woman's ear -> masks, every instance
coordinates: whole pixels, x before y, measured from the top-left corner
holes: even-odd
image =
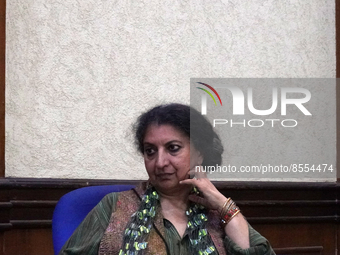
[[[191,164],[193,164],[195,166],[200,166],[203,162],[203,158],[204,160],[203,154],[201,152],[194,148],[195,147],[191,145],[190,148],[190,160]]]
[[[199,152],[198,163],[198,165],[202,165],[203,161],[203,156],[201,152]]]

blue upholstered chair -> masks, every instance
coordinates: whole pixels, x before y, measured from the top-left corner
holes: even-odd
[[[64,244],[69,238],[77,227],[91,210],[91,209],[95,207],[106,194],[113,192],[117,192],[129,190],[133,188],[133,185],[108,185],[104,186],[93,186],[77,189],[66,194],[60,199],[56,206],[53,214],[52,225],[53,243],[54,249],[54,253],[58,254]]]

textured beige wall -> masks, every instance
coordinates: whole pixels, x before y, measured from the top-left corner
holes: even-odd
[[[280,1],[275,0],[241,1],[232,0],[226,1],[108,1],[34,0],[11,0],[7,2],[6,101],[6,176],[11,177],[107,178],[122,179],[135,179],[146,178],[141,158],[132,146],[130,127],[135,118],[142,110],[159,103],[176,101],[189,104],[189,86],[191,77],[335,77],[335,11],[334,0],[302,0]]]

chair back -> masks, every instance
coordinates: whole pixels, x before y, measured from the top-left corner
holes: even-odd
[[[129,190],[135,187],[132,185],[106,185],[104,186],[91,186],[78,189],[72,191],[64,195],[58,202],[56,206],[53,214],[52,223],[52,230],[54,253],[57,255],[62,247],[86,216],[100,201],[104,196],[112,192],[119,192]]]

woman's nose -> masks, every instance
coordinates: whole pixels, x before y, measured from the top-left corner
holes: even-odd
[[[169,164],[169,160],[168,155],[165,151],[159,150],[157,154],[156,163],[156,167],[158,168],[162,168],[167,165]]]

